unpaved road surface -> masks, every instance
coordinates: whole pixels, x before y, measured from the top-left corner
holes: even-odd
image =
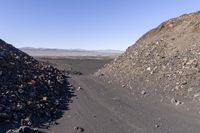
[[[146,101],[140,100],[135,99],[132,95],[127,93],[124,89],[118,88],[105,83],[93,77],[93,76],[86,75],[84,76],[72,76],[71,82],[76,88],[80,87],[84,88],[75,92],[77,96],[73,98],[73,103],[71,103],[70,108],[64,115],[62,119],[58,120],[59,124],[50,128],[50,130],[56,133],[76,133],[80,132],[75,127],[79,127],[83,128],[85,133],[200,133],[200,121],[195,117],[162,105],[155,104],[151,104]]]
[[[76,96],[72,98],[72,102],[69,106],[69,110],[66,111],[61,119],[57,120],[58,124],[51,127],[49,129],[50,132],[59,133],[78,133],[82,131],[84,133],[200,133],[200,118],[197,116],[190,113],[185,112],[180,109],[176,109],[176,107],[166,105],[165,103],[157,103],[151,102],[160,98],[156,96],[150,100],[145,96],[144,97],[139,94],[132,95],[128,89],[119,86],[114,84],[109,84],[91,75],[96,71],[106,63],[110,61],[100,60],[77,60],[67,59],[59,62],[57,60],[53,61],[58,65],[63,64],[71,64],[72,68],[76,68],[77,71],[82,71],[83,75],[79,76],[77,75],[71,76],[70,80],[71,84],[75,87],[75,94]],[[53,62],[50,59],[49,62]],[[80,86],[82,89],[78,89]]]

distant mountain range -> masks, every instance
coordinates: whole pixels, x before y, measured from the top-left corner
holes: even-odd
[[[51,48],[53,49],[47,48],[35,48],[29,47],[25,47],[23,48],[19,48],[19,49],[28,54],[32,56],[118,56],[123,53],[123,51],[117,50],[92,50],[76,49],[55,49]]]

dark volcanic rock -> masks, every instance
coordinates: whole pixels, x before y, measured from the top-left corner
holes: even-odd
[[[7,122],[14,123],[18,123],[22,125],[30,126],[34,124],[34,118],[38,117],[39,118],[47,120],[53,120],[57,118],[62,114],[62,110],[67,109],[67,104],[71,95],[71,91],[68,87],[67,77],[61,72],[57,69],[49,65],[45,65],[39,62],[33,58],[1,40],[0,41],[0,123]]]

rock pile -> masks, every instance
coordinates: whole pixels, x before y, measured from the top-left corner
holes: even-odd
[[[112,79],[121,83],[129,87],[134,89],[138,88],[141,90],[146,88],[149,92],[152,88],[157,89],[165,94],[170,94],[177,95],[183,97],[196,98],[194,99],[200,100],[200,96],[199,94],[200,90],[199,86],[200,86],[200,40],[199,36],[200,34],[200,11],[195,13],[189,14],[174,18],[159,25],[157,28],[153,29],[140,38],[134,45],[128,48],[124,54],[116,59],[98,72],[96,73],[101,77],[106,77]]]
[[[6,122],[17,123],[24,126],[30,126],[34,124],[34,118],[43,118],[47,120],[53,120],[57,118],[61,115],[63,109],[66,109],[67,102],[68,102],[71,95],[71,91],[70,91],[66,76],[61,72],[57,69],[49,65],[44,65],[28,55],[15,48],[11,45],[1,40],[0,41],[0,123]]]

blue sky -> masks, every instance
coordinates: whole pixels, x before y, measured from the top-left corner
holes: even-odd
[[[74,49],[78,48],[87,49],[111,49],[124,50],[131,45],[142,35],[162,22],[171,18],[187,13],[194,12],[200,10],[200,0],[0,0],[0,38],[12,44],[17,47],[34,47],[53,48]]]

